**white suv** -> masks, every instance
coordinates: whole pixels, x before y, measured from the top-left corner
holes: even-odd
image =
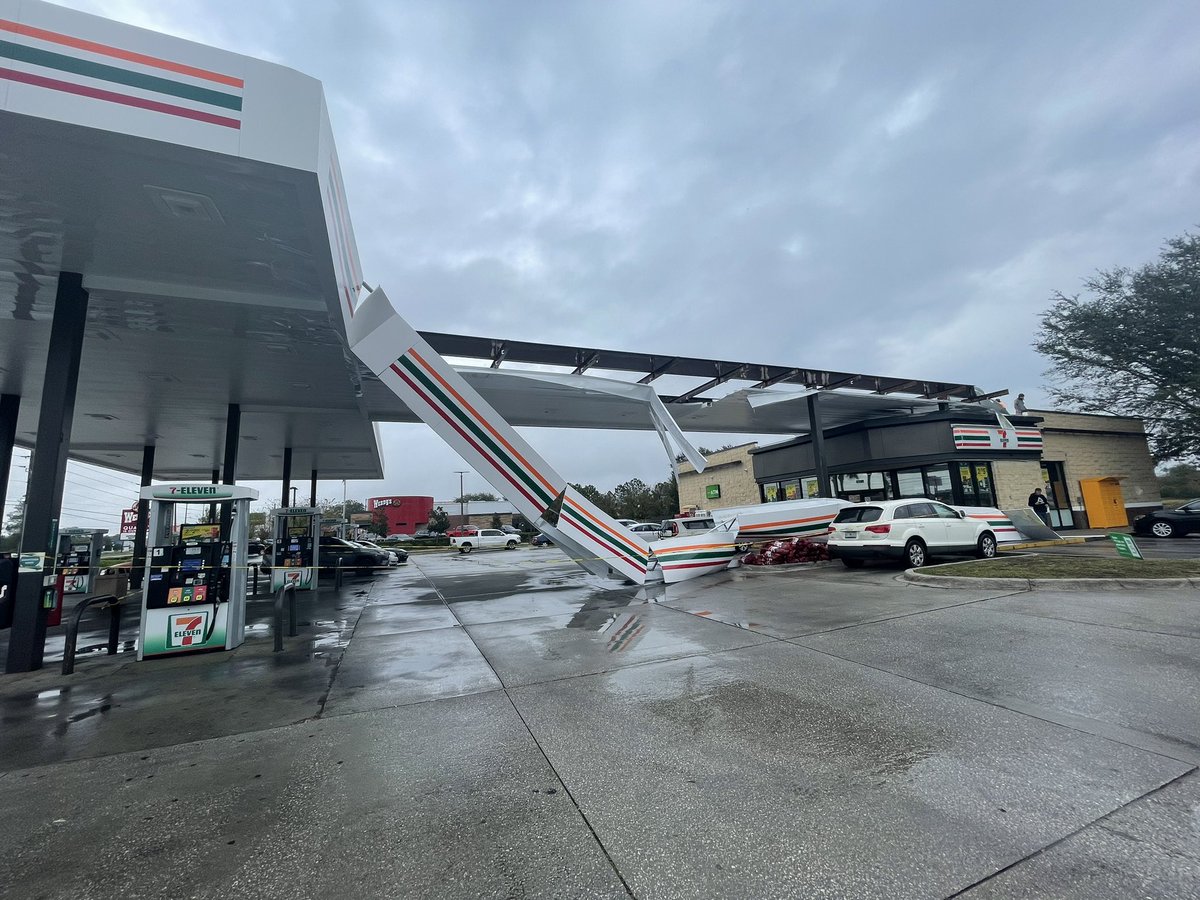
[[[996,556],[997,539],[988,522],[966,517],[965,513],[934,500],[923,498],[909,499],[858,503],[844,507],[838,512],[828,532],[828,545],[832,557],[841,559],[846,567],[859,567],[868,559],[897,559],[913,569],[924,566],[932,555],[970,553],[985,559]]]

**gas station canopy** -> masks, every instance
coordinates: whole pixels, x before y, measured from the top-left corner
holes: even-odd
[[[420,421],[347,352],[346,333],[362,277],[321,84],[291,69],[31,0],[0,0],[0,250],[0,393],[21,396],[16,442],[29,447],[34,441],[59,275],[78,272],[89,298],[69,452],[74,458],[137,473],[145,446],[155,446],[155,478],[207,480],[222,461],[230,405],[240,409],[237,479],[279,479],[285,448],[291,448],[293,472],[319,471],[323,478],[379,478],[383,472],[376,422]],[[821,390],[824,427],[869,416],[898,415],[977,396],[970,385],[425,332],[430,344],[445,357],[484,361],[488,367],[463,369],[468,379],[511,424],[622,429],[653,429],[647,405],[661,376],[688,386],[662,398],[682,429],[698,432],[798,434],[809,430],[806,394]],[[419,309],[405,312],[419,325]]]

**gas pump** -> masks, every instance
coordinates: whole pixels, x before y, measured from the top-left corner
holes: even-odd
[[[271,592],[275,591],[285,584],[291,583],[299,590],[316,590],[318,585],[319,539],[320,532],[321,510],[315,507],[290,507],[272,510]]]
[[[59,533],[55,563],[56,577],[56,606],[48,613],[47,626],[61,625],[61,617],[66,595],[86,595],[92,592],[100,567],[100,560],[105,532],[103,529],[67,529]]]
[[[209,650],[234,649],[244,641],[249,503],[259,497],[256,490],[234,485],[198,484],[166,484],[143,488],[141,498],[149,501],[149,519],[138,658]],[[182,504],[232,505],[229,534],[216,524],[175,525],[176,512]]]

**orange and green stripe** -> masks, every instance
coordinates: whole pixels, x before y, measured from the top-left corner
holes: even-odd
[[[0,18],[0,79],[239,130],[244,83],[242,78]],[[131,88],[150,96],[127,92]],[[197,105],[188,107],[179,100]]]

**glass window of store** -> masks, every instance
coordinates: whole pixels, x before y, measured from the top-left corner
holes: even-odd
[[[950,473],[950,468],[947,463],[933,466],[926,467],[924,471],[927,492],[925,496],[950,504],[954,504],[954,493]]]
[[[990,464],[985,462],[959,462],[955,468],[958,481],[956,486],[963,506],[995,507],[995,501]]]
[[[923,497],[926,491],[923,473],[920,468],[900,470],[895,472],[898,498]]]

